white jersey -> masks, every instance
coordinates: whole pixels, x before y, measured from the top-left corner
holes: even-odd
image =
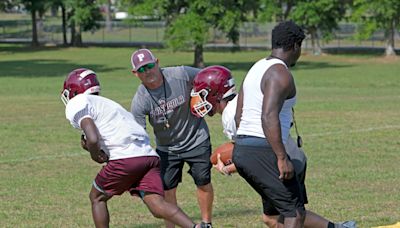
[[[225,135],[225,136],[231,140],[236,136],[236,129],[235,116],[237,104],[237,97],[239,96],[235,96],[235,98],[228,102],[228,103],[222,113],[222,121],[223,131]]]
[[[261,89],[261,81],[265,72],[274,64],[281,64],[286,67],[285,63],[281,60],[277,59],[270,59],[268,60],[264,58],[254,64],[247,74],[243,83],[243,106],[241,119],[239,128],[237,132],[238,135],[246,135],[266,138],[262,128],[261,113],[262,115],[263,98],[264,96]],[[296,95],[295,97],[285,100],[285,101],[279,115],[281,130],[281,135],[283,143],[285,144],[289,136],[292,119],[292,108],[296,102]]]
[[[74,128],[81,129],[80,123],[83,118],[91,118],[98,129],[101,136],[100,143],[101,149],[109,156],[109,160],[114,160],[133,157],[150,156],[158,156],[157,154],[150,145],[149,137],[146,131],[135,121],[133,116],[120,105],[112,100],[96,95],[79,94],[70,100],[65,109],[66,117]]]

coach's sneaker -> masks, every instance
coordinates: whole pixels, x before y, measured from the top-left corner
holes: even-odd
[[[212,228],[212,223],[202,222],[201,222],[200,226],[201,224],[201,228]]]
[[[335,224],[335,228],[357,228],[356,223],[355,221],[349,220],[351,221],[340,222],[342,223]]]

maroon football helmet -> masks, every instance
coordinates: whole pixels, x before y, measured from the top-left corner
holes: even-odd
[[[98,80],[97,81],[97,76],[95,72],[89,69],[81,68],[76,69],[69,73],[64,82],[63,89],[61,93],[61,99],[65,105],[74,97],[79,94],[92,94],[100,92],[100,84]]]
[[[236,94],[235,83],[230,71],[226,68],[222,66],[214,65],[216,66],[210,66],[201,70],[195,77],[193,81],[193,88],[191,92],[191,111],[194,115],[199,117],[203,117],[207,114],[211,116],[215,114],[215,108],[217,104],[222,100]]]

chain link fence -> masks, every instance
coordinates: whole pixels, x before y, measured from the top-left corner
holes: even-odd
[[[104,22],[100,22],[100,28],[94,31],[84,32],[82,36],[83,43],[87,45],[120,46],[146,46],[161,47],[165,45],[164,41],[165,23],[161,21],[149,21],[130,23],[123,21],[113,21],[108,27]],[[367,40],[358,41],[354,39],[356,28],[355,24],[340,24],[339,29],[334,32],[331,40],[327,41],[321,40],[319,41],[321,48],[385,48],[384,32],[380,31],[375,33]],[[259,23],[250,22],[244,23],[240,27],[240,34],[239,47],[251,49],[264,48],[270,48],[270,44],[271,30],[275,24],[271,23]],[[31,42],[32,32],[31,20],[11,20],[9,21],[0,21],[0,42],[5,43],[9,42],[16,43],[27,43]],[[50,45],[59,45],[63,44],[63,38],[61,22],[57,20],[46,20],[37,22],[38,34],[39,43]],[[212,28],[209,32],[209,38],[205,48],[230,48],[234,46],[225,36],[222,32]],[[312,48],[310,39],[308,36],[303,44],[303,48],[308,49]],[[396,31],[395,38],[395,48],[400,44],[399,31]],[[70,42],[70,32],[67,28],[67,42]]]

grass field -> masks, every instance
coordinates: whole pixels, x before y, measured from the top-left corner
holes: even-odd
[[[103,95],[117,101],[127,108],[139,82],[130,72],[129,60],[132,48],[58,48],[32,49],[27,47],[0,45],[0,140],[0,227],[93,227],[88,196],[92,180],[100,167],[79,146],[79,133],[71,127],[64,117],[64,106],[59,98],[63,80],[68,72],[80,66],[91,68],[97,72],[102,83]],[[298,104],[296,108],[296,118],[305,144],[304,148],[308,156],[307,184],[309,201],[307,208],[334,221],[354,219],[361,228],[394,223],[400,220],[400,167],[399,140],[400,128],[400,59],[387,59],[377,56],[315,56],[303,55],[293,71],[298,89]],[[214,220],[215,227],[263,227],[261,220],[261,205],[259,197],[239,176],[225,177],[213,171],[213,182],[215,191]],[[163,227],[163,222],[152,217],[139,199],[131,199],[127,194],[110,200],[111,227]],[[206,65],[220,64],[231,68],[238,84],[254,61],[265,56],[267,52],[251,52],[229,53],[205,52]],[[178,191],[178,199],[181,207],[198,222],[200,218],[191,178],[186,173]],[[173,53],[167,50],[154,50],[162,66],[186,64],[191,65],[193,58],[192,53],[186,52]],[[225,141],[220,124],[220,115],[213,119],[207,118],[211,131],[212,142],[214,147]]]

